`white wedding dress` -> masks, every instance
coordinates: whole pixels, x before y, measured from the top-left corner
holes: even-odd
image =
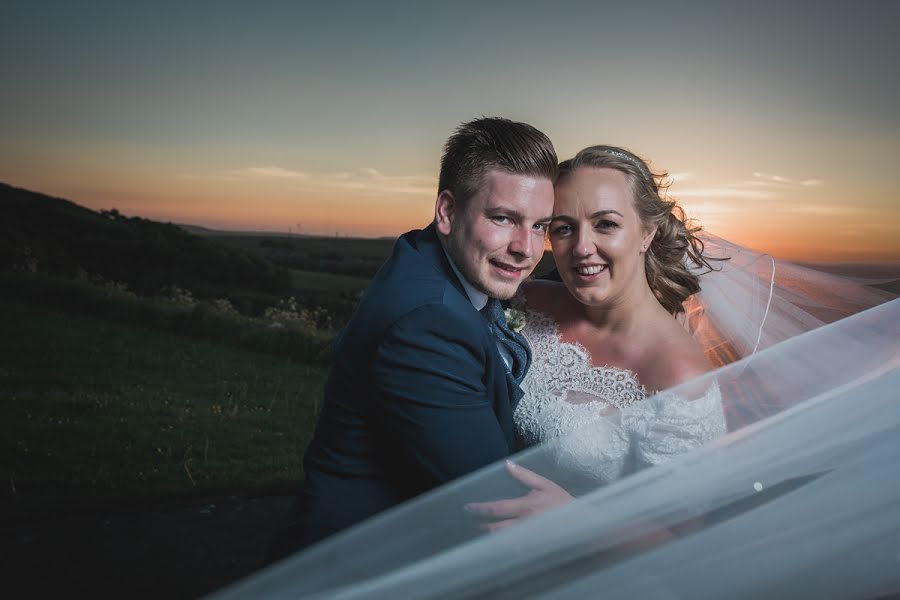
[[[526,313],[526,324],[522,332],[532,348],[533,362],[522,384],[524,396],[515,409],[514,419],[519,447],[526,448],[554,440],[558,464],[562,469],[602,484],[608,484],[643,468],[662,463],[671,457],[692,450],[726,433],[726,425],[719,386],[713,382],[699,398],[689,399],[668,391],[650,396],[631,371],[608,366],[594,366],[588,351],[580,344],[563,342],[553,316],[527,308],[522,297],[518,296],[513,304]]]

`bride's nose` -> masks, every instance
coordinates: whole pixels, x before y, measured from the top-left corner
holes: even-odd
[[[575,257],[587,257],[594,253],[594,246],[590,239],[589,233],[582,228],[578,230],[572,252]]]

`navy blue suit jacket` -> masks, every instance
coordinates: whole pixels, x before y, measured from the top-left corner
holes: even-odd
[[[326,384],[322,413],[304,458],[305,480],[286,524],[270,548],[269,560],[274,560],[417,495],[509,455],[513,449],[513,398],[504,362],[481,314],[475,309],[450,266],[433,227],[409,232],[398,239],[391,257],[377,273],[355,313],[337,340],[334,361]]]

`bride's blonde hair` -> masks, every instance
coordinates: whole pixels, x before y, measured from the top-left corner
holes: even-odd
[[[698,267],[711,268],[709,258],[704,255],[704,243],[695,235],[702,228],[688,220],[679,204],[660,195],[660,190],[665,191],[670,184],[667,172],[653,173],[644,160],[629,151],[615,146],[599,145],[583,149],[573,158],[559,164],[559,182],[580,167],[617,169],[628,177],[634,197],[634,207],[646,228],[657,227],[657,231],[645,254],[645,271],[649,286],[663,307],[673,315],[684,311],[683,302],[690,296],[700,290],[698,277],[687,265],[687,259]]]

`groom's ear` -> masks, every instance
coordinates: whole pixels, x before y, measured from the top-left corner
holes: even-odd
[[[435,223],[437,232],[445,236],[450,235],[452,228],[452,223],[455,213],[457,207],[455,198],[453,194],[450,190],[442,190],[437,197],[435,207]]]

